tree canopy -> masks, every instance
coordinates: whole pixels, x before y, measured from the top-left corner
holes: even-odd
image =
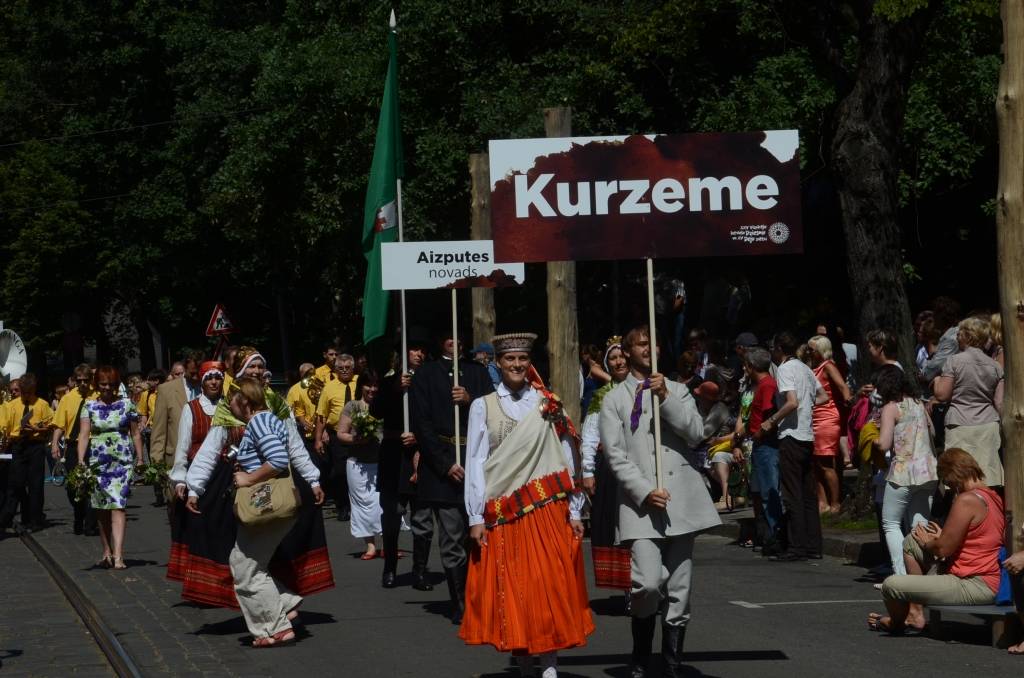
[[[387,57],[385,34],[390,3],[271,0],[262,3],[68,0],[57,4],[14,1],[0,7],[0,255],[3,319],[21,332],[31,351],[56,351],[71,326],[118,358],[106,335],[101,314],[116,301],[146,339],[153,327],[173,349],[207,346],[202,331],[214,303],[225,303],[247,341],[277,344],[282,323],[291,332],[297,355],[318,355],[319,343],[336,336],[357,341],[364,264],[358,244],[366,183]],[[696,261],[676,264],[698,279],[729,268],[765,285],[793,291],[779,317],[798,323],[794,300],[815,312],[837,312],[851,296],[849,283],[834,273],[847,259],[829,156],[838,106],[849,91],[866,15],[895,24],[930,12],[898,130],[899,236],[911,300],[955,289],[970,303],[994,303],[994,270],[968,275],[948,253],[951,244],[994,263],[992,217],[985,209],[994,192],[996,133],[992,111],[1000,60],[999,4],[993,0],[866,0],[817,3],[834,13],[831,60],[824,59],[805,4],[766,0],[527,0],[516,3],[408,0],[398,3],[401,100],[406,161],[405,208],[408,238],[467,238],[469,215],[467,154],[485,150],[487,139],[542,136],[542,106],[572,106],[574,134],[800,128],[808,238],[807,265],[797,272],[774,261]],[[608,267],[581,266],[580,294],[597,294]],[[753,306],[774,313],[783,307],[754,285]],[[609,329],[605,318],[582,318],[580,327],[591,334]]]

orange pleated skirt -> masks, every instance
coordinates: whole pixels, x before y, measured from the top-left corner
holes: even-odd
[[[497,526],[487,532],[488,546],[473,549],[470,557],[466,589],[466,608],[459,635],[468,645],[490,644],[500,651],[518,654],[539,654],[584,645],[587,637],[594,629],[585,582],[582,544],[574,535],[568,521],[568,502],[563,500],[549,503],[511,522]]]

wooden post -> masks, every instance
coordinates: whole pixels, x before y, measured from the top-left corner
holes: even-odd
[[[579,379],[580,372],[575,261],[547,262],[548,340],[548,349],[550,360],[550,380],[552,389],[563,401],[566,414],[579,425],[581,397]],[[543,109],[546,137],[571,137],[571,107],[557,107]]]
[[[471,178],[471,240],[487,240],[491,239],[489,157],[485,152],[469,155],[469,170]],[[487,342],[495,335],[496,319],[494,303],[494,291],[490,288],[474,287],[471,291],[473,328],[473,341],[475,345]]]
[[[652,374],[658,373],[658,347],[654,298],[654,291],[653,258],[647,257],[646,264],[649,322],[649,339]],[[653,425],[655,449],[655,471],[658,489],[664,488],[662,469],[662,458],[660,410],[660,398],[651,391],[651,396]]]
[[[460,352],[458,328],[457,303],[457,289],[453,287],[451,291],[452,323],[453,356],[453,387],[460,387],[459,374],[459,356]],[[461,438],[460,406],[456,403],[454,406],[454,442],[456,460],[456,464],[462,466],[460,436]]]
[[[1024,108],[1021,97],[1024,92],[1024,4],[1018,0],[1002,0],[1001,7],[1004,58],[1001,70],[996,106],[999,137],[999,176],[997,194],[997,249],[1005,364],[1005,393],[1002,416],[1006,470],[1005,486],[1008,509],[1012,515],[1013,551],[1020,550],[1024,544],[1021,533],[1024,516],[1024,358],[1024,228]]]

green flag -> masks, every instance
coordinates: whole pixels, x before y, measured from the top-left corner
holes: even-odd
[[[363,299],[363,342],[367,343],[385,334],[387,330],[389,292],[382,290],[381,267],[381,243],[395,241],[398,235],[397,202],[397,182],[403,175],[401,132],[399,109],[397,67],[397,46],[394,11],[392,12],[388,34],[389,61],[365,203],[362,248],[368,264]]]

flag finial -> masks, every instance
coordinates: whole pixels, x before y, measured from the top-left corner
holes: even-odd
[[[389,22],[389,26],[393,31],[396,27],[396,18],[394,8],[391,11]]]

